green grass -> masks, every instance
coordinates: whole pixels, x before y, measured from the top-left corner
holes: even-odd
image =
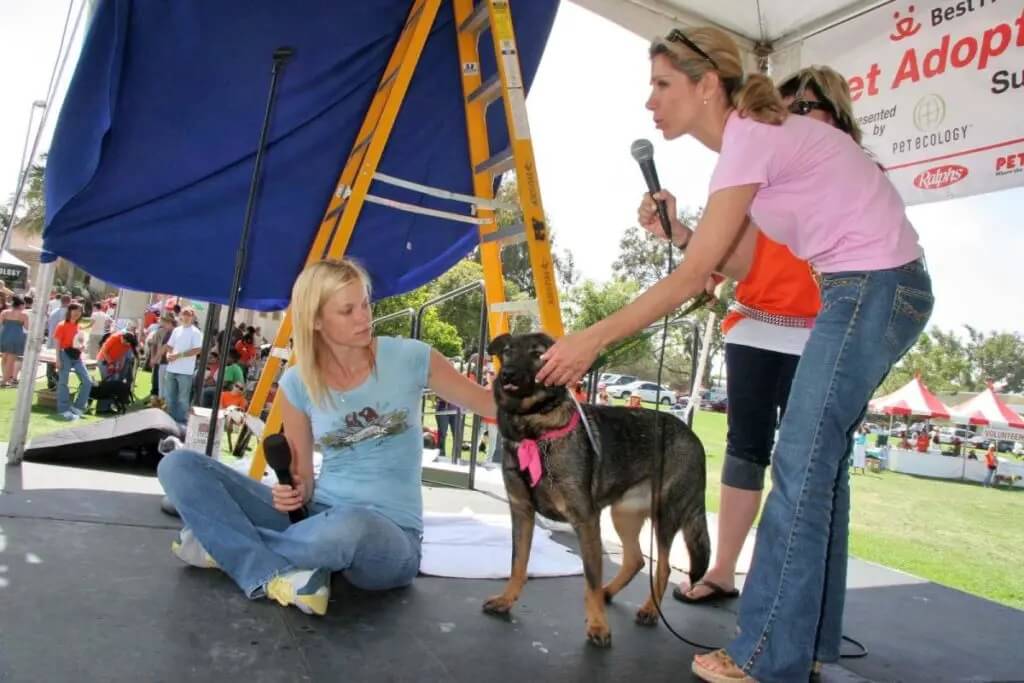
[[[886,472],[852,476],[851,551],[853,555],[1012,607],[1024,610],[1024,571],[1020,571],[1024,542],[1024,490],[986,489],[977,484],[928,479]],[[726,424],[725,414],[700,412],[695,418],[695,429],[707,451],[707,507],[711,512],[719,509],[720,473],[725,450]],[[70,426],[50,410],[34,406],[29,431],[30,437]],[[4,389],[0,391],[0,441],[8,440],[13,413],[16,389]],[[139,372],[134,393],[141,398],[149,394],[150,374]],[[467,420],[465,440],[469,440],[471,422]],[[102,419],[88,415],[84,423]],[[426,423],[433,427],[433,417],[428,415]],[[478,454],[481,463],[485,454]]]
[[[1020,570],[1024,551],[1024,490],[1004,488],[986,489],[974,483],[924,478],[884,471],[851,476],[851,508],[850,553],[856,557],[896,569],[1012,607],[1024,610],[1024,572]],[[707,454],[707,507],[716,512],[719,507],[720,472],[725,450],[726,422],[724,414],[700,412],[695,416],[695,431],[704,443]]]

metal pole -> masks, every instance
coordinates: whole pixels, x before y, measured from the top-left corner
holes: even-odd
[[[196,398],[201,402],[209,353],[212,346],[220,316],[220,304],[209,302],[207,308],[207,319],[204,328],[203,342],[197,364],[197,373],[199,388]],[[221,357],[221,365],[227,364],[227,357]],[[191,404],[196,405],[197,400],[193,400]],[[225,329],[224,334],[229,334],[229,330]],[[219,397],[215,397],[215,402],[219,402]]]
[[[42,263],[38,274],[37,291],[41,293],[33,305],[28,336],[26,343],[21,372],[22,379],[19,383],[16,399],[16,405],[12,423],[12,430],[7,452],[7,465],[17,465],[23,460],[31,409],[32,396],[34,389],[37,359],[41,348],[47,317],[46,294],[50,291],[54,278],[56,261]]]
[[[713,338],[716,316],[713,312],[709,312],[705,327],[699,361],[691,385],[691,393],[689,409],[689,422],[692,427],[692,418],[699,407],[699,397],[702,380],[710,353],[711,343]]]
[[[220,350],[222,362],[219,367],[214,401],[212,407],[206,449],[206,455],[212,456],[219,415],[219,397],[223,387],[226,368],[226,363],[230,342],[230,334],[226,331],[233,327],[235,313],[240,295],[247,258],[248,242],[258,194],[263,162],[277,91],[278,82],[281,70],[294,53],[293,48],[281,47],[274,51],[270,87],[266,109],[257,149],[250,189],[235,267],[234,277],[229,298],[228,311]]]
[[[481,384],[484,361],[488,339],[488,318],[486,297],[481,296],[480,330],[478,348],[478,357],[477,380]],[[473,491],[475,480],[476,458],[477,456],[476,451],[472,451],[469,468],[469,489]],[[481,420],[479,415],[474,414],[473,428],[471,438],[474,446],[478,441]]]

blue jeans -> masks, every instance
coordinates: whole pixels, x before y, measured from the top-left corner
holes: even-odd
[[[868,400],[895,363],[910,349],[924,328],[934,306],[930,279],[920,260],[889,270],[825,274],[821,283],[821,309],[795,375],[772,464],[773,488],[767,499],[758,529],[751,571],[745,583],[739,615],[739,634],[726,649],[734,662],[761,683],[807,680],[813,661],[838,661],[846,586],[850,494],[848,464],[853,434],[864,414]]]
[[[187,421],[193,378],[193,374],[183,374],[167,371],[161,380],[161,385],[165,393],[165,397],[168,412],[176,422],[183,423]]]
[[[69,385],[69,378],[72,371],[78,376],[80,384],[74,404],[75,409],[83,412],[88,404],[92,385],[92,381],[81,358],[72,360],[64,350],[59,350],[60,358],[60,366],[58,374],[57,393],[57,409],[59,413],[64,413],[69,411],[71,407],[71,401]]]
[[[983,484],[984,487],[990,487],[997,470],[993,468],[987,468],[986,475]]]
[[[290,526],[287,515],[273,508],[270,488],[196,451],[178,450],[164,457],[158,467],[159,480],[185,523],[216,562],[250,598],[262,597],[264,585],[275,576],[294,569],[325,569],[342,572],[351,584],[365,590],[383,590],[411,584],[418,571],[421,552],[420,531],[400,527],[382,514],[363,507],[313,505],[310,518]]]

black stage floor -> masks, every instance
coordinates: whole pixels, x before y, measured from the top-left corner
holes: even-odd
[[[6,468],[5,494],[0,497],[0,681],[62,682],[67,681],[214,681],[218,683],[280,681],[540,682],[554,681],[688,681],[692,648],[677,641],[665,628],[636,627],[631,618],[646,592],[646,574],[640,576],[609,609],[614,647],[604,651],[588,645],[583,636],[582,577],[532,580],[508,622],[481,613],[482,599],[499,591],[502,582],[419,577],[411,588],[384,593],[363,593],[336,577],[328,616],[316,619],[266,601],[249,601],[218,571],[185,568],[168,552],[178,521],[160,513],[151,473],[101,471],[27,464],[23,468]],[[851,563],[846,632],[867,645],[871,655],[828,668],[824,681],[1024,681],[1024,613],[870,564],[855,561]],[[725,643],[734,629],[735,603],[720,608],[685,606],[668,599],[665,615],[685,636],[710,644]],[[425,488],[426,509],[441,512],[505,512],[505,505],[494,493]],[[605,560],[608,574],[616,570],[614,547]],[[555,539],[575,548],[572,535],[556,532]],[[85,488],[58,488],[86,481]]]

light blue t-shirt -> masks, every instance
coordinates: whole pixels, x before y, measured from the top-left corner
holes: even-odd
[[[309,416],[316,448],[323,454],[321,471],[315,487],[314,501],[327,505],[350,504],[376,510],[404,528],[422,531],[422,501],[421,484],[422,444],[421,397],[429,377],[430,346],[417,340],[378,337],[375,369],[364,383],[349,391],[331,390],[323,405],[313,405],[296,367],[288,368],[279,383],[289,403]]]

